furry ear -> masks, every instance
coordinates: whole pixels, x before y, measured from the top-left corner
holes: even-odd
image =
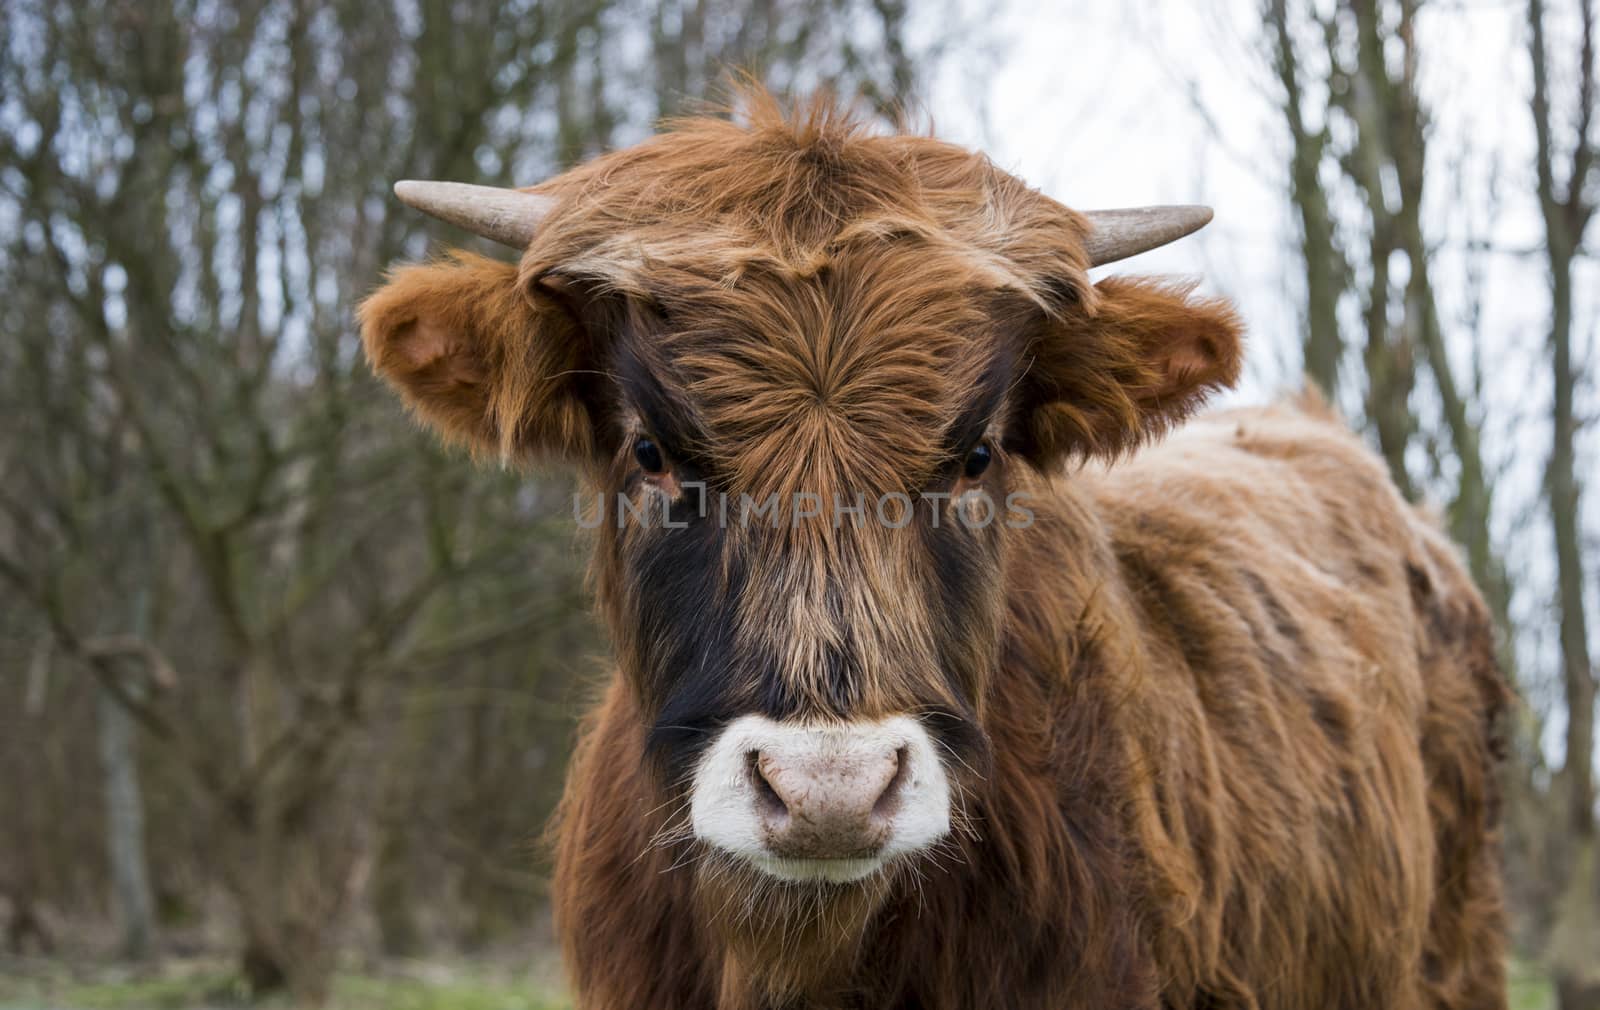
[[[1094,294],[1068,315],[1047,320],[1031,349],[1032,359],[1022,385],[1021,452],[1042,468],[1072,456],[1110,458],[1139,446],[1193,413],[1212,392],[1235,384],[1242,362],[1242,326],[1233,307],[1223,299],[1191,299],[1193,284],[1177,285],[1148,279],[1110,278],[1095,285]]]
[[[595,434],[576,375],[583,371],[585,335],[559,303],[541,288],[525,286],[515,265],[458,251],[437,262],[400,268],[390,274],[387,283],[364,301],[358,312],[365,352],[372,368],[399,392],[420,418],[447,441],[466,444],[476,454],[492,453],[502,458],[580,455],[590,452]]]

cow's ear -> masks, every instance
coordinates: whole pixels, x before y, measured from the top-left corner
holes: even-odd
[[[1210,393],[1234,385],[1241,367],[1242,326],[1233,307],[1223,299],[1192,298],[1192,286],[1135,278],[1111,278],[1095,284],[1093,294],[1051,317],[1035,333],[1021,390],[1020,448],[1035,464],[1046,468],[1065,458],[1113,457],[1140,445],[1194,412]]]
[[[584,371],[584,336],[568,311],[545,289],[523,282],[515,265],[458,251],[437,262],[398,268],[361,306],[358,313],[366,355],[373,369],[395,388],[421,419],[448,441],[467,445],[477,454],[493,454],[501,458],[578,457],[591,451],[595,433],[578,378]]]

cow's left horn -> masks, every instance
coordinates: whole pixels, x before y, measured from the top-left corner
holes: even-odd
[[[1213,213],[1209,207],[1192,205],[1172,205],[1083,212],[1093,227],[1084,244],[1092,266],[1103,265],[1148,251],[1191,234],[1211,221]]]
[[[526,249],[536,233],[539,225],[555,204],[555,198],[518,190],[450,182],[406,180],[394,184],[395,196],[408,206],[482,236],[519,250]]]

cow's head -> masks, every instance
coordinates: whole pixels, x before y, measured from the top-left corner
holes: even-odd
[[[1239,329],[1230,308],[1151,281],[1089,279],[1087,269],[1187,235],[1210,217],[1199,207],[1079,214],[1039,194],[979,156],[926,137],[873,135],[821,105],[790,118],[759,102],[748,126],[701,118],[521,192],[422,182],[396,187],[405,202],[522,250],[517,266],[464,255],[401,269],[361,309],[365,346],[374,366],[428,423],[451,439],[504,458],[558,457],[576,465],[599,496],[595,575],[602,608],[643,723],[652,774],[697,847],[737,874],[845,891],[940,845],[984,763],[991,686],[1005,637],[1008,558],[1041,509],[1042,474],[1067,459],[1115,456],[1183,416],[1239,370]],[[1034,572],[1022,592],[1049,592],[1050,572]]]

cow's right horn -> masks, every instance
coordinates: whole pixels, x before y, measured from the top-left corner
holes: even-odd
[[[405,180],[393,185],[397,198],[410,207],[484,237],[519,250],[527,249],[541,222],[555,205],[555,198],[525,191],[451,182]]]

